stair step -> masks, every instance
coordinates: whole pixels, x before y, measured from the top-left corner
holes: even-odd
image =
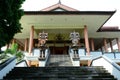
[[[111,73],[105,72],[106,70],[102,67],[86,67],[88,66],[84,67],[74,67],[70,66],[72,67],[66,66],[62,66],[58,67],[16,67],[5,76],[3,80],[118,80],[114,78],[115,77],[110,74]],[[98,71],[101,70],[103,71]]]
[[[49,61],[49,67],[52,66],[72,66],[72,61],[71,63],[70,56],[68,55],[50,55],[50,61],[49,59],[50,63]]]

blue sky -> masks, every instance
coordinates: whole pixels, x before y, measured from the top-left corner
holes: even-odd
[[[120,21],[119,23],[120,19],[120,7],[119,3],[120,5],[120,0],[61,0],[61,3],[68,6],[76,9],[82,11],[112,11],[116,10],[117,11],[112,17],[105,25],[106,26],[120,26]],[[55,4],[58,3],[59,0],[26,0],[22,6],[22,10],[23,9],[26,11],[38,11],[42,9]]]

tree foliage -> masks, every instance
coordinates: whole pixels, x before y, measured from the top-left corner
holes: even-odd
[[[13,40],[14,35],[19,32],[21,32],[22,27],[21,26],[20,22],[19,21],[21,18],[24,12],[21,8],[20,10],[22,3],[26,0],[0,0],[0,48],[11,41],[12,38]]]
[[[12,56],[16,56],[18,63],[21,59],[22,61],[24,57],[24,54],[20,51],[18,51],[18,44],[17,43],[13,43],[11,46],[11,48],[6,50],[5,53],[6,54],[11,54]]]

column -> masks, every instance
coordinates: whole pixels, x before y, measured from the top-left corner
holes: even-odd
[[[87,53],[87,55],[91,55],[90,54],[89,42],[88,35],[87,26],[85,24],[84,28],[84,32],[85,44],[86,49]]]
[[[113,48],[112,41],[110,38],[109,40],[111,51],[112,52],[113,52]]]
[[[31,26],[30,34],[29,47],[29,54],[31,54],[33,46],[33,42],[34,34],[34,26]]]
[[[84,25],[84,32],[85,44],[86,49],[87,53],[87,55],[90,55],[90,50],[89,45],[88,32],[87,27],[88,26]],[[88,66],[90,66],[91,61],[89,59],[88,62]]]
[[[91,44],[91,48],[93,52],[94,50],[94,42],[93,38],[90,39]]]
[[[32,50],[33,46],[33,42],[34,34],[34,26],[31,26],[30,34],[29,45],[29,55],[31,55]],[[31,61],[29,60],[27,60],[27,63],[30,68],[31,65]]]
[[[105,37],[104,39],[103,39],[105,52],[108,52],[107,45],[107,41]]]
[[[117,43],[118,47],[118,52],[120,52],[120,42],[119,38],[116,38]]]
[[[28,49],[28,37],[27,39],[26,37],[25,41],[24,45],[25,43],[24,50],[25,51],[29,50]]]
[[[100,50],[103,51],[102,47],[101,46]]]
[[[12,44],[16,42],[16,39],[13,38],[12,40]]]

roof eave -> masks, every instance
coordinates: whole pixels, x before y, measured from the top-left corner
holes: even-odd
[[[24,14],[27,15],[64,15],[65,14],[70,15],[68,14],[72,15],[70,14],[77,15],[111,15],[111,16],[117,11],[53,11],[55,12],[51,11],[25,11]]]

